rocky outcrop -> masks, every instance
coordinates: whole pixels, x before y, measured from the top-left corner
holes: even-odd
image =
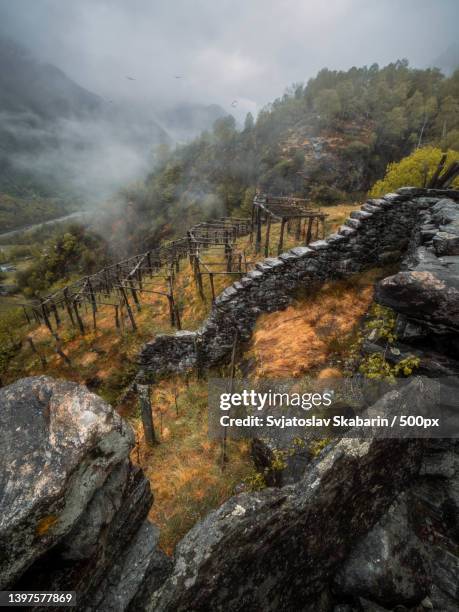
[[[132,430],[103,400],[79,385],[42,376],[20,380],[0,390],[0,493],[0,585],[1,589],[76,590],[78,594],[78,608],[82,610],[126,610],[145,589],[145,581],[151,586],[168,572],[168,559],[157,550],[157,531],[145,521],[152,499],[149,484],[140,470],[131,465],[129,454],[134,442]]]
[[[422,213],[422,221],[417,230],[414,246],[403,263],[404,270],[381,281],[377,287],[376,298],[379,302],[393,309],[397,314],[397,334],[400,359],[409,353],[417,355],[421,360],[421,372],[436,376],[449,376],[459,374],[459,251],[456,241],[459,236],[459,204],[452,199],[443,198]]]
[[[457,440],[435,440],[427,443],[419,475],[395,501],[384,516],[364,538],[360,540],[336,575],[334,581],[335,596],[353,602],[355,606],[349,606],[349,611],[358,610],[361,598],[375,602],[384,610],[393,610],[400,606],[410,610],[430,609],[445,612],[454,612],[458,611],[459,591],[459,558],[458,553],[459,531],[459,452]]]
[[[376,601],[387,607],[393,607],[397,605],[415,606],[429,595],[431,583],[431,572],[428,553],[425,544],[416,536],[411,523],[410,508],[412,501],[404,492],[391,506],[383,517],[364,539],[359,542],[335,577],[335,590],[342,596],[353,599],[361,597]]]
[[[411,439],[346,439],[330,444],[309,466],[296,484],[235,496],[195,526],[178,545],[173,565],[157,547],[158,530],[144,519],[152,498],[143,474],[132,466],[128,458],[133,439],[129,428],[102,400],[77,384],[37,377],[20,381],[0,391],[2,474],[0,532],[1,588],[36,590],[77,590],[79,610],[126,611],[287,610],[356,612],[394,609],[401,604],[413,612],[425,604],[443,612],[456,611],[459,486],[459,463],[454,441]],[[414,379],[410,384],[384,395],[374,407],[390,413],[394,405],[416,401],[420,410],[436,402],[438,385],[425,379]]]
[[[162,588],[154,595],[147,609],[152,611],[217,610],[332,610],[332,578],[354,546],[388,510],[396,497],[418,476],[421,467],[425,442],[418,440],[346,440],[339,442],[325,452],[310,467],[301,481],[296,484],[252,494],[242,494],[230,500],[190,531],[177,548],[173,572]],[[393,391],[382,399],[388,411],[394,403],[406,401],[416,395],[419,401],[427,406],[435,400],[435,386],[421,380],[415,380],[401,391],[396,402]]]

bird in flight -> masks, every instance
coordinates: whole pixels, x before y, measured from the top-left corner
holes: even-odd
[[[133,81],[135,80],[135,78],[128,76],[126,76],[126,79]]]
[[[238,103],[238,101],[237,100],[233,100],[233,102],[231,104],[232,107],[236,107]]]
[[[178,75],[177,75],[176,74],[175,79],[180,79],[184,77]]]

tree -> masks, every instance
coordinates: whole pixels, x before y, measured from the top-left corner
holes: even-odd
[[[342,111],[340,99],[337,92],[333,89],[323,89],[318,95],[315,100],[315,106],[317,111],[320,115],[321,124],[329,123],[333,123]]]
[[[375,183],[369,194],[372,197],[378,197],[386,193],[391,192],[403,186],[424,187],[433,175],[443,154],[441,149],[430,146],[426,146],[416,150],[410,155],[398,162],[390,163],[387,167],[385,177]],[[459,151],[448,150],[445,168],[454,161],[459,161]],[[459,177],[453,181],[453,186],[459,187]]]
[[[245,119],[244,128],[245,131],[249,131],[253,129],[254,127],[254,120],[253,116],[251,112],[248,112]]]

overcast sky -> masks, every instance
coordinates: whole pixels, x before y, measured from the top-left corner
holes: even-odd
[[[293,82],[304,82],[321,68],[342,69],[377,62],[381,65],[406,56],[414,66],[427,67],[456,40],[459,17],[459,0],[82,0],[0,0],[0,31],[20,41],[41,58],[58,66],[81,85],[106,98],[152,100],[166,104],[188,101],[219,104],[240,118],[249,110],[255,111],[279,95]],[[236,109],[231,107],[232,100],[238,100]]]

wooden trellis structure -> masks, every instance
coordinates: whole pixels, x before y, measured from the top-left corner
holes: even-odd
[[[140,312],[144,304],[141,299],[143,293],[161,295],[168,301],[171,325],[181,329],[180,315],[174,293],[174,281],[176,273],[180,271],[180,261],[187,256],[193,261],[197,252],[223,245],[227,259],[232,260],[235,239],[250,232],[250,219],[221,218],[211,222],[198,224],[190,229],[185,237],[167,243],[157,248],[110,265],[59,290],[33,305],[24,305],[24,312],[28,322],[44,323],[55,338],[56,342],[60,341],[58,331],[65,317],[73,327],[83,334],[87,331],[82,314],[88,312],[92,313],[92,328],[97,329],[97,315],[100,306],[113,306],[114,322],[116,328],[121,328],[126,315],[133,330],[137,330],[135,311]],[[165,281],[166,289],[161,291],[151,286],[158,277]]]
[[[294,231],[297,240],[303,239],[305,246],[312,241],[325,236],[325,220],[328,215],[324,213],[319,209],[314,209],[307,200],[293,197],[281,197],[264,194],[257,194],[253,200],[252,211],[252,223],[251,242],[255,233],[255,250],[258,254],[261,250],[262,236],[262,223],[266,225],[264,244],[264,255],[269,256],[270,235],[271,223],[276,220],[281,223],[277,253],[281,254],[283,247],[285,228],[290,232]]]
[[[143,307],[152,305],[142,301],[143,294],[155,294],[164,297],[168,304],[171,325],[181,330],[180,315],[174,291],[175,276],[180,270],[180,261],[189,257],[199,295],[204,299],[203,277],[209,279],[212,301],[216,299],[214,279],[218,275],[243,276],[255,262],[247,261],[245,251],[236,248],[236,239],[249,233],[252,243],[255,235],[255,251],[260,253],[262,237],[262,224],[266,223],[264,253],[269,254],[270,225],[274,221],[280,221],[281,225],[278,253],[282,251],[285,227],[306,244],[324,234],[324,222],[327,215],[311,206],[304,199],[258,195],[253,200],[252,219],[225,217],[195,225],[183,237],[146,252],[115,263],[62,288],[34,304],[23,305],[25,317],[29,323],[44,323],[56,340],[56,344],[60,345],[59,329],[65,319],[82,334],[86,333],[88,324],[83,315],[89,313],[92,317],[92,328],[97,329],[97,317],[101,306],[113,307],[113,322],[116,328],[123,329],[126,320],[132,329],[137,330],[136,315]],[[220,261],[205,262],[202,255],[223,247],[223,257]],[[158,279],[164,281],[165,288],[158,289],[156,284]]]
[[[246,258],[245,251],[235,248],[236,239],[240,236],[248,234],[251,230],[251,222],[247,219],[237,219],[231,218],[195,225],[188,233],[188,238],[194,248],[190,249],[190,260],[196,285],[201,299],[205,300],[203,277],[208,276],[213,303],[216,298],[214,277],[220,275],[232,275],[241,276],[248,271],[248,263]],[[205,262],[202,258],[203,252],[208,252],[214,248],[224,246],[224,257],[221,261]],[[236,221],[236,225],[228,221]]]

